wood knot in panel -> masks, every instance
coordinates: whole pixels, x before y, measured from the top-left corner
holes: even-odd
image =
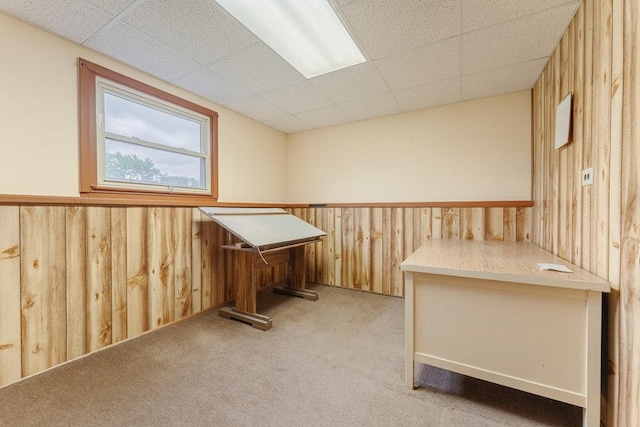
[[[612,86],[612,92],[611,90],[612,95],[611,96],[615,95],[618,90],[620,87],[622,82],[620,77],[613,81]]]
[[[184,281],[178,290],[176,298],[179,300],[183,300],[189,298],[191,292],[186,281]]]
[[[35,297],[36,296],[32,294],[28,294],[24,296],[23,308],[26,309],[30,308],[34,306],[36,301]]]
[[[145,282],[146,282],[147,278],[146,274],[142,273],[140,273],[135,276],[131,277],[127,280],[127,285],[132,288],[134,288],[139,285]]]
[[[111,322],[107,322],[102,324],[102,326],[99,337],[100,342],[103,346],[111,344]]]
[[[160,280],[164,288],[168,286],[169,266],[168,264],[164,264],[161,266],[160,273]]]
[[[7,249],[0,253],[0,260],[6,259],[15,258],[19,256],[19,247],[20,246],[16,245],[12,247]]]

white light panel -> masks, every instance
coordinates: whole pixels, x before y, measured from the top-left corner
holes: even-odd
[[[308,79],[320,75],[361,63],[367,61],[329,2],[325,0],[214,0]]]

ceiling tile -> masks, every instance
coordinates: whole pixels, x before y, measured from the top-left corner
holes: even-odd
[[[556,45],[571,19],[575,11],[575,5],[571,3],[560,7],[548,10],[487,28],[468,33],[462,35],[462,62],[463,74],[469,74],[549,56],[551,52]]]
[[[377,59],[423,45],[428,44],[460,34],[460,7],[459,0],[358,0],[341,7],[341,11],[356,36],[372,59]]]
[[[132,4],[136,2],[140,2],[142,0],[86,0],[87,2],[92,4],[97,7],[113,15],[117,15],[123,11]]]
[[[501,68],[463,76],[463,99],[467,100],[501,94],[513,92],[531,88],[535,83],[547,62],[548,58],[543,58],[535,60],[517,64]]]
[[[136,68],[140,69],[167,81],[171,81],[194,70],[198,69],[200,65],[176,52],[162,44],[122,22],[119,22],[105,28],[85,43],[86,46],[104,54],[115,58]]]
[[[292,132],[333,124],[351,118],[360,120],[445,104],[470,99],[531,88],[581,2],[572,0],[330,0],[349,27],[368,58],[368,62],[307,80],[288,63],[211,0],[0,0],[0,11],[100,52],[262,122],[273,122],[275,127]]]
[[[171,82],[177,85],[202,96],[221,105],[236,102],[254,95],[213,72],[207,68],[202,68],[179,78]]]
[[[250,45],[256,42],[257,38],[243,26],[233,19],[229,18],[223,10],[210,0],[183,0],[179,1],[151,0],[138,7],[125,18],[125,22],[155,39],[203,65],[209,64],[214,61]]]
[[[217,73],[227,78],[255,94],[261,94],[285,87],[305,80],[303,76],[262,42],[258,42],[211,64],[210,68]]]
[[[462,101],[461,92],[461,78],[455,78],[448,80],[434,83],[409,89],[405,89],[400,91],[394,92],[396,99],[404,111],[410,111],[438,106]]]
[[[460,75],[460,37],[453,37],[448,39],[407,51],[375,61],[377,67],[392,91],[423,85],[437,81],[450,79]]]
[[[341,108],[356,120],[364,120],[373,118],[401,113],[403,111],[393,95],[394,94],[388,93],[373,97],[341,104]]]
[[[308,82],[304,82],[292,86],[262,95],[262,98],[291,114],[296,114],[302,112],[314,110],[328,106],[332,104],[330,100]]]
[[[547,9],[569,3],[573,3],[579,6],[580,0],[538,0],[534,1],[528,0],[462,0],[461,10],[462,16],[462,32],[464,33],[486,27]]]
[[[261,122],[289,115],[287,113],[261,98],[256,96],[240,101],[226,105],[227,108],[254,119]]]
[[[113,19],[112,15],[82,0],[50,0],[44,5],[42,1],[32,0],[3,0],[0,4],[0,8],[3,12],[14,16],[30,24],[63,37],[80,44]]]
[[[339,103],[361,99],[375,95],[389,92],[389,88],[375,66],[370,61],[314,78],[308,81],[334,102]]]
[[[278,118],[262,122],[266,125],[274,128],[288,134],[291,133],[299,132],[313,129],[313,126],[292,115],[287,116]]]
[[[317,128],[326,127],[345,123],[353,121],[353,118],[349,115],[337,105],[332,105],[320,109],[296,114],[296,116],[305,122]]]

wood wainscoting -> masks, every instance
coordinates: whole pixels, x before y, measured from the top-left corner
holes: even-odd
[[[231,262],[221,249],[221,245],[235,243],[236,239],[194,207],[134,207],[2,205],[0,209],[0,387],[62,363],[231,301],[234,296]],[[291,208],[292,213],[329,233],[322,242],[307,246],[307,281],[352,288],[402,297],[404,280],[399,263],[429,238],[530,241],[531,207],[363,207],[358,207]],[[286,265],[261,270],[260,287],[286,279]]]
[[[640,426],[640,298],[640,197],[640,62],[638,58],[640,11],[640,0],[584,0],[533,88],[533,195],[535,206],[533,212],[533,242],[610,282],[613,289],[607,297],[607,307],[604,378],[605,386],[602,413],[602,424],[609,426]],[[556,108],[559,101],[569,93],[573,93],[572,124],[572,137],[568,145],[556,150],[554,146]],[[581,186],[581,170],[593,167],[593,185]]]
[[[400,267],[401,262],[429,239],[459,239],[482,240],[531,241],[531,221],[532,207],[510,206],[505,202],[505,207],[489,207],[481,204],[477,207],[363,207],[314,207],[289,209],[293,214],[327,232],[327,236],[320,242],[306,246],[307,281],[380,293],[385,295],[404,296],[404,277]]]
[[[62,206],[0,206],[0,387],[59,364],[227,302],[234,298],[230,264],[221,254],[221,245],[235,242],[230,234],[194,208]],[[260,282],[262,286],[284,280],[287,271],[282,267],[261,270]]]

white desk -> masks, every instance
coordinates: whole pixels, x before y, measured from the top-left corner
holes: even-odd
[[[584,408],[584,426],[599,426],[600,388],[601,310],[602,293],[610,291],[609,283],[577,267],[532,244],[457,240],[430,240],[401,264],[405,274],[405,323],[406,345],[405,362],[406,386],[414,389],[414,361],[438,367],[568,403]],[[561,264],[571,268],[572,274],[539,270],[537,263]]]

